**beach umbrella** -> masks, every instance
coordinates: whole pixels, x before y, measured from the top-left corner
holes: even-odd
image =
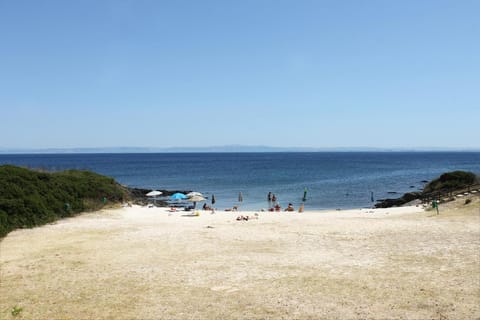
[[[185,196],[190,197],[198,196],[203,197],[202,193],[198,192],[191,192],[189,193]]]
[[[153,190],[149,192],[145,195],[148,197],[155,197],[162,194],[162,192],[155,190]]]
[[[200,196],[192,196],[194,197],[190,197],[187,201],[193,202],[193,206],[195,209],[196,205],[196,202],[199,202],[207,200],[204,197]]]
[[[216,201],[215,195],[213,193],[212,196],[211,201],[212,205],[214,205]]]
[[[172,195],[171,194],[170,199],[175,200],[182,200],[187,198],[187,196],[185,194],[181,193],[176,193]]]
[[[150,197],[154,199],[153,201],[155,205],[156,203],[156,198],[157,196],[162,194],[162,192],[155,190],[153,190],[149,192],[145,195],[148,197]]]
[[[194,197],[190,197],[188,200],[188,201],[193,202],[199,202],[207,200],[203,197],[201,196],[192,196]]]

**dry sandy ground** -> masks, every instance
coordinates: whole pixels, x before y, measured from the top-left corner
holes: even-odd
[[[457,202],[441,208],[441,215],[413,207],[392,209],[294,213],[274,213],[260,212],[258,220],[236,221],[236,215],[253,213],[202,212],[199,217],[186,217],[179,213],[170,215],[162,208],[125,208],[86,214],[39,228],[12,232],[0,242],[0,319],[413,319],[480,319],[480,201],[475,199],[471,204]],[[23,308],[15,318],[11,313],[12,307]]]

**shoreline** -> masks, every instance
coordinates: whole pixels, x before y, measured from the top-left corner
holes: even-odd
[[[110,318],[120,319],[171,318],[179,319],[242,318],[348,319],[371,318],[440,318],[444,319],[475,318],[480,316],[478,269],[480,265],[480,201],[477,196],[467,207],[460,201],[442,206],[440,215],[415,207],[294,212],[226,211],[200,211],[200,216],[186,216],[189,212],[168,213],[168,208],[131,207],[110,209],[86,213],[37,228],[14,230],[0,242],[0,262],[2,278],[0,285],[0,315],[7,319],[13,306],[22,307],[20,318]],[[235,221],[238,215],[255,216],[257,212],[258,219]]]
[[[267,208],[267,192],[274,193],[284,207],[290,202],[296,207],[300,204],[305,186],[308,190],[306,205],[309,209],[367,207],[372,207],[371,190],[376,200],[392,197],[388,192],[395,192],[399,196],[407,192],[421,190],[424,186],[423,181],[429,181],[444,173],[445,168],[466,170],[478,173],[480,169],[476,156],[456,154],[446,156],[414,154],[408,156],[395,153],[368,154],[364,155],[339,153],[329,156],[319,153],[314,153],[306,157],[296,154],[290,154],[286,157],[275,154],[262,155],[256,154],[239,157],[230,154],[214,155],[187,155],[181,156],[169,154],[162,155],[136,156],[125,154],[80,156],[76,155],[44,157],[14,157],[8,162],[17,165],[56,170],[69,169],[72,165],[82,163],[81,169],[87,169],[113,178],[125,186],[143,188],[148,191],[160,189],[173,190],[190,190],[202,192],[206,196],[216,195],[218,206],[222,208],[236,204],[239,192],[243,192],[245,204],[253,203],[253,209]],[[132,168],[136,168],[135,174],[131,174]],[[279,168],[285,168],[280,175]],[[373,162],[378,164],[371,166]]]

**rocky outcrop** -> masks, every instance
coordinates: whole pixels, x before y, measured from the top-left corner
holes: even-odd
[[[422,194],[421,192],[413,192],[411,193],[407,193],[402,196],[402,197],[394,199],[387,199],[379,200],[379,202],[374,206],[377,208],[383,208],[396,207],[401,206],[412,201],[420,198]]]
[[[380,208],[396,207],[408,204],[415,200],[418,200],[424,202],[428,202],[434,199],[442,199],[446,198],[451,199],[453,194],[470,190],[471,187],[479,183],[479,177],[474,174],[475,173],[460,171],[455,171],[442,174],[439,178],[435,179],[428,183],[422,191],[416,192],[405,193],[402,197],[393,199],[385,199],[379,200],[375,207]]]

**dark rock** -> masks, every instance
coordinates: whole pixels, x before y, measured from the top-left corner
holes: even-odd
[[[402,197],[395,199],[386,199],[376,204],[375,205],[376,208],[381,208],[396,207],[401,206],[407,203],[416,199],[420,199],[421,193],[417,192],[413,192],[411,193],[407,193],[402,196]]]
[[[424,192],[443,192],[456,189],[465,188],[469,186],[479,182],[480,178],[471,172],[459,171],[455,171],[453,172],[448,172],[443,174],[438,178],[433,180],[424,187]]]
[[[446,198],[453,199],[452,194],[459,192],[464,192],[470,190],[470,188],[477,186],[480,182],[480,177],[476,176],[474,173],[461,171],[443,173],[439,178],[435,179],[430,182],[424,180],[420,181],[427,184],[424,189],[417,192],[412,192],[404,194],[402,197],[394,199],[379,199],[375,205],[376,208],[384,208],[397,206],[401,206],[414,200],[418,199],[428,203],[433,199]],[[415,186],[410,186],[410,188],[415,188]],[[392,191],[387,193],[392,194]]]

